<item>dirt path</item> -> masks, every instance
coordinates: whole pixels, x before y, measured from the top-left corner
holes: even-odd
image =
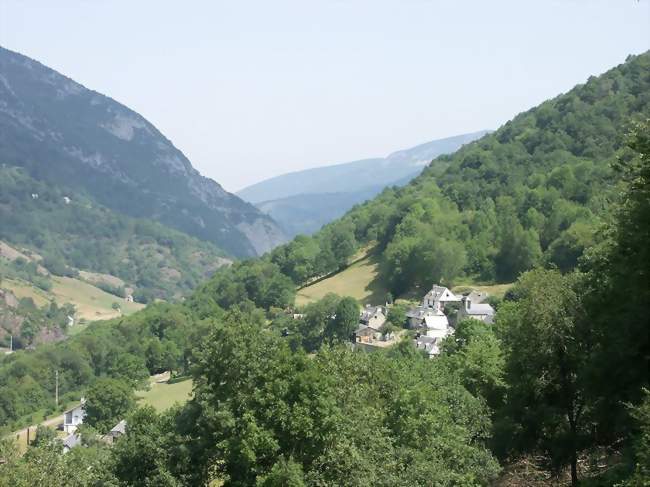
[[[11,436],[17,440],[17,444],[20,452],[23,453],[27,450],[27,432],[29,429],[29,438],[31,443],[35,437],[37,426],[55,427],[59,424],[63,423],[64,419],[64,414],[61,414],[43,421],[35,425],[30,426],[12,433]],[[75,408],[78,404],[71,406]]]

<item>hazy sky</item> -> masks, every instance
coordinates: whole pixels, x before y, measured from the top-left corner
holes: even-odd
[[[144,115],[181,149],[198,169],[232,191],[268,177],[299,169],[377,156],[434,139],[486,128],[495,128],[522,111],[624,61],[626,55],[650,49],[650,0],[431,1],[423,0],[256,1],[66,0],[0,0],[0,44],[29,56],[126,105]]]

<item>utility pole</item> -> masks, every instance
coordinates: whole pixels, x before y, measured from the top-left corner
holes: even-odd
[[[13,335],[10,335],[10,352],[14,351],[13,350]]]
[[[55,375],[55,402],[58,409],[59,401],[59,372],[60,371],[56,370]]]

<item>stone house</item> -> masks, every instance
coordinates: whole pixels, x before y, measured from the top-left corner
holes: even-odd
[[[374,306],[366,305],[366,307],[361,311],[360,316],[360,323],[367,326],[372,328],[378,330],[384,325],[387,319],[387,314],[383,306]]]
[[[462,304],[457,315],[457,321],[459,322],[466,319],[475,319],[490,324],[494,323],[495,310],[489,303],[476,303],[471,301],[470,296],[464,296],[462,299]]]

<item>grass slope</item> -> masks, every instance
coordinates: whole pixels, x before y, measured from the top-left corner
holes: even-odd
[[[470,282],[462,282],[452,288],[453,293],[462,294],[473,290],[483,292],[487,292],[488,296],[493,296],[502,299],[507,291],[512,287],[514,283],[490,284],[477,284]]]
[[[302,306],[321,299],[330,292],[343,296],[350,296],[358,300],[360,304],[380,304],[386,301],[387,288],[379,278],[379,261],[376,255],[366,249],[361,253],[356,256],[356,260],[347,268],[335,274],[299,289],[296,295],[296,306]],[[491,296],[502,298],[513,283],[494,284],[476,283],[469,280],[464,280],[451,289],[457,293],[464,293],[474,290],[487,292]],[[403,301],[418,302],[427,290],[414,289],[400,297]]]
[[[3,280],[2,287],[9,290],[19,298],[27,297],[32,298],[37,306],[41,307],[53,301],[60,305],[67,303],[75,305],[77,312],[77,319],[92,321],[115,318],[122,314],[111,307],[114,302],[118,302],[124,315],[130,314],[143,308],[143,304],[126,302],[123,298],[117,297],[81,280],[65,277],[52,277],[52,288],[48,293],[27,282],[21,280],[7,279]]]
[[[115,296],[87,283],[77,279],[65,277],[54,277],[53,282],[52,293],[57,301],[62,303],[69,302],[75,305],[77,309],[77,317],[90,321],[117,317],[121,314],[112,308],[113,302],[118,302],[123,314],[128,315],[143,308],[144,305],[137,303],[130,303],[123,299]]]
[[[298,290],[296,297],[296,305],[301,306],[320,299],[329,293],[333,293],[343,296],[350,296],[356,299],[362,304],[381,303],[385,301],[387,291],[384,285],[378,280],[378,262],[375,254],[367,254],[342,271]]]
[[[153,407],[158,411],[163,411],[171,407],[176,403],[184,403],[191,398],[193,383],[191,378],[183,381],[170,384],[166,382],[152,382],[148,391],[138,391],[136,394],[141,405],[149,405]]]

